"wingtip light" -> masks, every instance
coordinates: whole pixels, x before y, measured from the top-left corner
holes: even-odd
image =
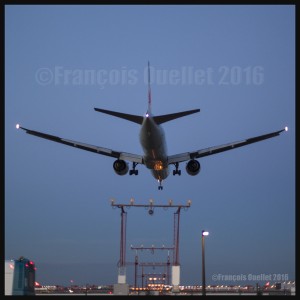
[[[287,130],[288,132],[288,127],[287,126],[284,128],[286,132]]]
[[[16,129],[19,129],[20,127],[20,125],[18,124],[16,124]]]

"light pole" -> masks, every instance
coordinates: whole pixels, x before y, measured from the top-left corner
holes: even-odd
[[[206,296],[206,290],[205,273],[205,236],[208,236],[209,234],[209,232],[204,230],[202,230],[202,295],[205,296]]]

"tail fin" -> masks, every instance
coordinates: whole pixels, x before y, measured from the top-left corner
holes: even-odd
[[[148,107],[147,114],[151,114],[151,93],[150,78],[150,64],[148,60]]]
[[[158,124],[160,124],[179,118],[195,113],[199,112],[201,110],[199,109],[196,109],[192,110],[181,112],[164,115],[157,116],[153,116],[154,121]],[[150,75],[150,63],[148,60],[148,106],[147,115],[151,115],[151,106],[152,102],[151,95],[151,87],[150,82],[151,84]]]
[[[144,118],[141,116],[134,115],[117,112],[98,108],[94,108],[94,110],[102,113],[110,115],[130,121],[138,124],[142,124]],[[164,115],[157,116],[153,116],[154,121],[158,124],[160,124],[179,118],[192,114],[196,113],[200,111],[200,109],[196,109],[192,110],[186,111],[181,112]],[[148,108],[146,116],[148,117],[151,113],[151,100],[150,71],[150,64],[148,60]]]

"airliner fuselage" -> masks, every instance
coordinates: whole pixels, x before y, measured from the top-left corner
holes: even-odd
[[[140,131],[140,142],[143,149],[144,154],[143,158],[145,166],[150,169],[153,176],[160,182],[166,178],[169,174],[168,161],[167,150],[164,132],[162,127],[157,124],[149,113],[147,113],[143,121]]]

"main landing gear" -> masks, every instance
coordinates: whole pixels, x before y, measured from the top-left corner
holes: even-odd
[[[181,173],[181,170],[178,170],[179,164],[177,161],[175,164],[174,163],[176,169],[174,170],[173,171],[173,175],[174,177],[177,173],[180,177]]]
[[[139,163],[133,162],[132,167],[133,168],[129,171],[129,175],[134,175],[132,174],[137,175],[138,175],[138,170],[135,169],[138,164]]]

